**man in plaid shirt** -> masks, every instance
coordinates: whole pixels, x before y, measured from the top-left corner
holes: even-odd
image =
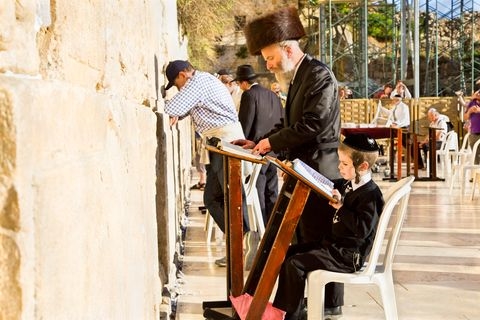
[[[170,100],[166,101],[164,110],[170,117],[170,125],[173,125],[179,120],[191,115],[195,131],[199,133],[204,140],[210,137],[216,137],[228,141],[245,138],[242,127],[239,121],[232,97],[224,84],[216,77],[208,73],[197,70],[187,61],[177,60],[170,62],[165,70],[168,81],[165,91],[174,86],[179,90]],[[204,204],[219,227],[225,234],[224,197],[224,183],[223,156],[216,153],[205,151],[201,159],[206,165],[207,177],[204,192]],[[243,205],[245,230],[248,230],[246,205]],[[217,265],[225,266],[225,258],[217,260]]]

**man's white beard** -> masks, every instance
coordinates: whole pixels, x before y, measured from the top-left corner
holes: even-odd
[[[283,92],[288,92],[289,87],[294,75],[295,69],[295,64],[289,59],[288,58],[285,52],[282,56],[282,60],[281,65],[282,70],[279,72],[275,73],[276,80],[278,81],[280,85]]]

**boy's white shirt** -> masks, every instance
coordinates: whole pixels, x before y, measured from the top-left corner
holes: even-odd
[[[365,175],[360,176],[360,180],[358,184],[356,183],[355,183],[354,179],[352,180],[350,180],[352,185],[352,189],[353,191],[369,182],[371,179],[372,181],[372,176],[370,171],[369,171],[364,174]]]

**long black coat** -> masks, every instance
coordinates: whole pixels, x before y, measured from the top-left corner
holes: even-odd
[[[241,99],[238,116],[244,132],[246,139],[258,142],[263,136],[274,128],[276,124],[282,121],[283,115],[283,108],[280,100],[276,94],[270,90],[263,87],[261,85],[255,84],[250,89],[243,92]]]
[[[307,55],[300,64],[293,82],[289,88],[285,110],[284,122],[276,127],[276,129],[267,134],[273,152],[285,151],[287,159],[292,160],[297,157],[330,179],[335,179],[340,177],[338,169],[338,156],[337,151],[340,133],[340,110],[337,81],[332,71],[323,63]],[[308,199],[298,225],[296,234],[298,243],[317,241],[331,233],[332,220],[334,212],[333,207],[328,205],[328,201],[312,192]]]
[[[258,141],[268,132],[274,128],[276,124],[283,120],[284,109],[278,96],[270,90],[265,88],[258,84],[254,84],[242,94],[238,116],[246,138],[253,141]],[[263,165],[259,176],[257,180],[256,186],[258,193],[260,205],[265,223],[267,222],[278,196],[278,180],[276,168],[273,164],[268,163]],[[276,156],[272,151],[269,155]]]
[[[286,104],[284,122],[268,136],[273,151],[277,152],[281,150],[287,151],[287,157],[290,161],[297,157],[324,175],[331,179],[339,178],[337,149],[340,135],[340,110],[337,81],[332,71],[323,63],[307,55],[303,60],[298,69],[294,80],[289,89]]]

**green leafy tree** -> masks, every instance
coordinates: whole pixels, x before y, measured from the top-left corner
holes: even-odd
[[[194,0],[177,0],[178,19],[182,29],[182,36],[187,36],[188,40],[188,47],[189,59],[193,65],[201,69],[208,70],[213,66],[218,54],[218,48],[216,48],[216,40],[224,34],[226,29],[233,26],[234,21],[233,16],[233,1],[215,0],[204,0],[200,1]]]

